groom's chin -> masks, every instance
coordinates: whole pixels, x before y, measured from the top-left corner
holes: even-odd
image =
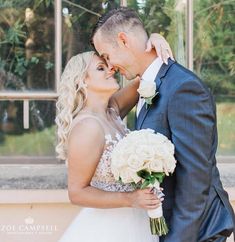
[[[130,75],[123,74],[122,76],[128,81],[131,81],[137,77],[138,76]]]

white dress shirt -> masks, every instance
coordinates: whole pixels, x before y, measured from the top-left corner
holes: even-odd
[[[157,75],[163,63],[163,62],[158,56],[148,67],[143,74],[141,78],[141,81],[148,80],[148,81],[152,81],[154,82]],[[136,114],[138,118],[138,114],[139,116],[140,111],[145,103],[145,102],[144,98],[139,98],[138,105],[137,103]]]

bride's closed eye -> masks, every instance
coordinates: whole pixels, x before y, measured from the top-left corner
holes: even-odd
[[[102,66],[98,66],[97,69],[99,71],[104,71],[104,67]]]
[[[107,67],[106,63],[102,62],[100,62],[99,64],[98,62],[97,69],[99,71],[104,71],[105,69],[105,67]]]

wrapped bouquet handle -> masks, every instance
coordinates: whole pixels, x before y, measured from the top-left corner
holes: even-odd
[[[150,219],[150,223],[151,233],[154,235],[162,236],[167,234],[169,230],[164,217],[163,214],[163,209],[161,204],[159,207],[155,209],[147,210],[148,215]],[[164,195],[161,190],[160,188],[160,184],[163,180],[165,176],[165,174],[161,172],[153,172],[151,173],[145,170],[142,170],[136,173],[140,176],[143,180],[144,181],[141,186],[142,189],[147,187],[151,187],[155,191],[154,192],[158,197],[159,198],[164,197]]]
[[[163,215],[163,209],[161,204],[159,207],[155,209],[147,210],[148,215],[150,219],[150,224],[151,232],[152,234],[160,236],[165,235],[168,233],[168,227],[166,223],[165,219]],[[160,184],[157,180],[154,185],[149,185],[150,188],[151,186],[154,190],[154,193],[160,198],[164,197],[164,195],[160,189]]]

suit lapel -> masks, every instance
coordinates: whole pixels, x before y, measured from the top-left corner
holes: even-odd
[[[162,79],[166,74],[168,70],[171,66],[175,62],[169,59],[168,61],[168,65],[167,66],[164,62],[160,69],[155,79],[156,87],[156,92],[159,92],[160,87],[162,83],[161,77]],[[151,105],[148,105],[148,107],[146,107],[146,103],[145,103],[142,108],[138,116],[136,124],[136,128],[137,130],[141,129],[143,123],[151,107]],[[154,99],[157,99],[159,97],[159,93],[158,95]],[[155,100],[153,100],[154,103]]]

